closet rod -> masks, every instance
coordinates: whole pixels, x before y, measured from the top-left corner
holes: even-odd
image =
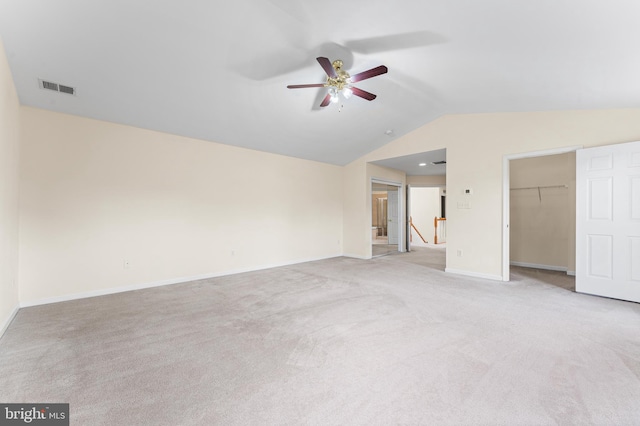
[[[568,185],[552,185],[550,186],[538,186],[530,187],[514,188],[510,188],[510,190],[522,190],[537,189],[556,188],[568,188]]]

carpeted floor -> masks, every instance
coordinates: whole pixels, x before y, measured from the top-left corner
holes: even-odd
[[[398,250],[398,245],[379,244],[376,244],[372,245],[372,257],[376,257],[393,254],[397,254],[401,253]]]
[[[0,402],[70,402],[72,425],[352,425],[449,425],[640,425],[640,305],[573,293],[573,279],[561,273],[513,268],[513,281],[504,283],[444,274],[444,249],[434,247],[368,261],[339,258],[262,271],[76,301],[22,309],[0,342]]]

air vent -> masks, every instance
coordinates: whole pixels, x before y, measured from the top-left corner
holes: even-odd
[[[56,83],[54,82],[39,79],[39,84],[42,89],[49,90],[72,95],[76,95],[76,89],[73,87]]]
[[[67,86],[63,85],[59,85],[58,87],[60,92],[69,94],[74,95],[75,93],[75,89],[72,87]]]
[[[58,91],[58,85],[55,83],[50,82],[46,81],[42,81],[42,88],[55,91]]]
[[[431,162],[431,164],[435,165],[439,165],[446,164],[446,160],[443,160],[439,161]]]

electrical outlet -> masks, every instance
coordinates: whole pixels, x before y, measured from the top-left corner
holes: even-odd
[[[463,257],[463,251],[461,249],[457,249],[457,257]]]

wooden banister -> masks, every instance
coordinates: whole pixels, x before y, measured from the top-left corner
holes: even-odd
[[[434,220],[434,244],[438,244],[438,228],[439,222],[443,222],[446,221],[446,218],[441,218],[435,217]]]
[[[410,224],[411,226],[416,232],[425,244],[427,242],[416,227],[413,223],[412,221],[412,217],[410,215]]]

